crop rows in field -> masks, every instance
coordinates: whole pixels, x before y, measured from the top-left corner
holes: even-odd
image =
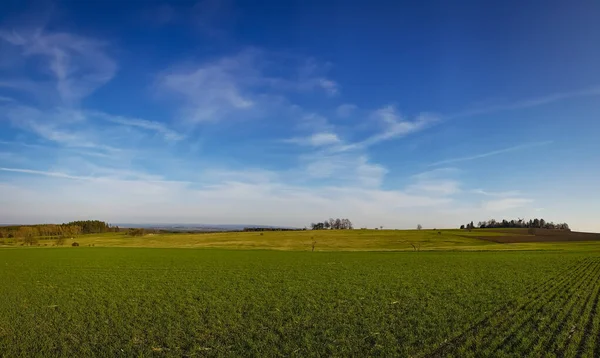
[[[600,357],[600,315],[598,314],[600,293],[600,258],[587,258],[569,267],[565,271],[533,288],[525,295],[494,312],[466,331],[441,345],[429,357],[468,356],[519,356]]]

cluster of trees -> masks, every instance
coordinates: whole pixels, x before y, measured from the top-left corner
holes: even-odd
[[[86,220],[84,221],[76,221],[70,222],[63,225],[73,225],[80,226],[83,234],[96,233],[115,232],[119,232],[119,226],[112,227],[107,223],[102,221],[96,220]]]
[[[98,233],[113,231],[118,231],[119,227],[112,227],[108,224],[104,222],[96,220],[89,220],[85,221],[77,221],[61,224],[24,225],[20,226],[6,226],[0,227],[0,239],[6,238],[21,241],[25,244],[30,245],[36,244],[39,239],[56,239],[57,245],[62,245],[65,238],[74,238],[81,234]]]
[[[73,238],[81,234],[82,230],[80,226],[63,224],[61,225],[55,225],[50,225],[18,226],[4,227],[0,229],[0,238],[11,238],[22,242],[27,245],[32,245],[37,244],[39,239],[57,239],[57,244],[62,245],[65,238]]]
[[[322,222],[315,223],[311,223],[311,230],[334,230],[353,229],[352,222],[348,219],[341,219],[339,218],[335,219],[331,218]]]
[[[0,228],[0,238],[19,238],[40,237],[45,238],[68,237],[74,237],[80,235],[82,232],[82,228],[77,225],[63,224],[59,225],[50,224],[46,225],[18,226],[12,226]]]
[[[127,230],[127,235],[132,236],[143,236],[147,233],[145,229],[141,228],[131,228]]]
[[[538,228],[551,229],[570,230],[568,223],[559,223],[547,222],[543,219],[539,219],[537,218],[526,221],[520,218],[516,220],[513,219],[509,221],[505,219],[501,221],[496,221],[495,219],[491,219],[487,221],[480,221],[477,225],[478,228]],[[472,221],[466,225],[461,225],[460,229],[472,229],[476,227]]]

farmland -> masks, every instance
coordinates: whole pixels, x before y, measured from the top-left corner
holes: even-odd
[[[531,236],[521,230],[374,230],[199,233],[163,233],[132,237],[123,232],[80,235],[61,246],[52,246],[54,241],[41,238],[35,246],[21,246],[18,241],[5,241],[0,252],[0,356],[8,356],[282,356],[411,356],[420,357],[511,356],[548,356],[593,357],[600,355],[600,243],[593,234],[562,236]],[[584,241],[570,241],[583,236]]]
[[[0,351],[5,356],[281,356],[470,356],[477,352],[487,355],[533,355],[597,356],[600,352],[598,303],[600,260],[596,250],[545,251],[423,252],[312,252],[257,250],[110,248],[88,247],[70,248],[19,248],[0,249],[3,278],[0,287]]]
[[[250,232],[198,233],[163,233],[132,237],[123,232],[82,235],[64,242],[67,246],[75,242],[83,246],[106,247],[180,248],[260,249],[265,250],[310,251],[314,242],[316,251],[444,251],[453,250],[466,251],[514,250],[600,250],[600,234],[583,234],[573,233],[557,236],[537,236],[529,235],[518,229],[493,230],[489,229],[475,230],[470,231],[460,230],[345,230]],[[19,246],[19,242],[11,239],[0,240],[0,246]],[[50,248],[56,241],[40,239],[37,245]],[[571,238],[585,240],[575,242]]]

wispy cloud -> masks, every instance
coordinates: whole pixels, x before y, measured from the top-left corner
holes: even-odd
[[[456,168],[450,167],[445,168],[440,168],[423,172],[413,175],[410,177],[414,182],[407,187],[407,191],[417,193],[426,193],[430,195],[436,195],[447,196],[459,193],[463,191],[461,187],[461,182],[457,179],[461,171]]]
[[[368,145],[374,144],[385,140],[402,136],[423,130],[439,120],[437,116],[430,114],[421,114],[411,121],[406,119],[399,114],[395,106],[391,105],[378,110],[374,113],[374,117],[382,121],[384,125],[384,129],[383,133],[372,137],[363,142],[363,144]]]
[[[69,147],[92,148],[112,152],[118,152],[119,149],[99,142],[94,139],[101,134],[93,131],[93,127],[87,127],[82,129],[81,125],[85,123],[85,116],[80,111],[65,110],[59,109],[52,111],[44,111],[31,107],[18,105],[9,107],[4,114],[16,127],[29,131],[44,139]]]
[[[288,139],[284,140],[284,142],[310,146],[319,147],[338,144],[342,142],[338,136],[334,133],[328,132],[318,132],[306,137],[300,137]]]
[[[112,115],[97,111],[89,111],[85,113],[87,115],[105,120],[109,122],[122,125],[135,127],[151,131],[154,131],[164,136],[168,140],[182,140],[185,136],[169,128],[163,123],[154,121],[150,121],[138,118],[131,118],[122,116]]]
[[[174,182],[151,182],[144,180],[131,180],[93,179],[84,176],[25,169],[17,171],[2,171],[19,175],[33,175],[28,181],[0,181],[0,216],[5,220],[19,222],[26,220],[60,221],[79,217],[81,212],[110,221],[156,222],[162,220],[182,222],[229,222],[265,224],[277,222],[283,225],[303,226],[316,218],[329,217],[332,213],[351,218],[357,226],[376,226],[413,227],[420,215],[416,210],[430,210],[446,207],[451,201],[446,198],[412,194],[397,190],[382,190],[374,186],[342,186],[338,185],[312,186],[296,186],[267,177],[267,180],[247,178],[241,173],[231,173],[232,179],[215,178],[215,182],[197,186]],[[379,169],[368,166],[361,169],[365,178],[376,178]],[[51,177],[57,180],[45,180],[44,177]],[[63,196],[66,190],[72,195]],[[85,197],[85,201],[75,199]]]
[[[68,33],[55,33],[46,31],[42,29],[28,29],[24,30],[6,29],[0,31],[0,39],[22,49],[22,54],[25,58],[38,57],[43,59],[56,84],[55,88],[62,100],[66,103],[73,103],[87,96],[95,90],[112,79],[117,70],[116,62],[106,54],[106,44],[102,42],[79,35]],[[26,87],[19,86],[26,91]]]
[[[418,180],[428,180],[433,179],[444,178],[458,174],[461,172],[460,169],[453,167],[446,167],[442,168],[438,168],[412,175],[412,178]]]
[[[533,200],[525,198],[505,198],[503,199],[494,200],[483,203],[482,208],[489,211],[502,211],[509,210],[522,207],[533,202]]]
[[[460,185],[458,181],[446,179],[441,179],[437,180],[422,180],[416,183],[409,186],[407,190],[410,192],[415,192],[420,193],[424,192],[429,193],[433,193],[441,195],[450,195],[455,194],[461,192]]]
[[[342,104],[336,108],[336,115],[341,118],[346,118],[353,114],[356,110],[357,106],[353,104]]]
[[[460,162],[475,160],[506,153],[525,149],[542,146],[548,145],[552,143],[552,141],[544,141],[540,142],[533,142],[501,149],[480,154],[468,156],[449,159],[444,160],[437,162],[429,164],[429,166],[433,166],[442,165]]]
[[[58,178],[74,180],[91,181],[128,181],[152,183],[163,183],[192,184],[188,181],[184,181],[164,180],[157,176],[153,176],[142,173],[129,170],[121,170],[110,168],[96,167],[95,168],[99,175],[93,176],[77,175],[73,175],[62,172],[54,171],[32,170],[33,169],[12,168],[0,167],[0,171],[17,173]]]
[[[395,106],[389,105],[375,111],[371,116],[372,120],[379,122],[382,128],[379,132],[363,140],[352,143],[341,144],[333,150],[341,152],[360,149],[364,149],[382,142],[397,138],[403,137],[423,130],[433,125],[439,121],[438,117],[432,114],[422,113],[412,120],[408,120],[399,114]]]
[[[592,86],[592,87],[566,92],[556,93],[544,96],[521,100],[509,103],[499,104],[470,109],[443,117],[445,119],[450,119],[475,116],[478,115],[498,112],[536,107],[560,101],[574,98],[585,97],[600,96],[600,86]]]
[[[239,113],[247,117],[254,113],[263,111],[279,101],[285,91],[306,91],[321,90],[330,95],[338,93],[338,85],[333,81],[321,75],[312,65],[307,69],[296,59],[291,66],[274,65],[271,56],[277,56],[258,49],[248,49],[232,56],[223,57],[216,60],[171,68],[158,76],[157,85],[165,93],[173,94],[184,102],[182,114],[187,121],[192,122],[217,121]]]
[[[48,171],[43,171],[27,169],[10,168],[6,168],[0,167],[0,171],[19,173],[37,175],[59,178],[67,179],[80,180],[92,180],[95,178],[90,177],[69,175],[64,173]]]
[[[484,189],[475,189],[470,191],[471,193],[485,196],[498,197],[513,197],[518,196],[521,194],[520,192],[515,190],[509,191],[496,192],[483,190]]]

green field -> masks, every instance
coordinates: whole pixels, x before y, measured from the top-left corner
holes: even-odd
[[[139,237],[131,237],[124,232],[114,233],[89,234],[66,240],[65,246],[77,242],[82,246],[109,247],[179,248],[259,249],[274,250],[312,251],[312,243],[316,242],[314,251],[414,251],[415,249],[423,251],[445,251],[536,250],[591,250],[600,251],[600,234],[597,241],[573,242],[530,242],[503,244],[479,239],[498,237],[517,236],[521,233],[520,229],[506,229],[501,232],[486,230],[474,230],[470,232],[463,230],[333,230],[309,231],[239,232],[209,233],[179,233],[151,234]],[[52,247],[54,240],[46,240],[40,239],[38,244],[42,247]],[[4,240],[5,246],[19,246],[18,242]]]
[[[56,356],[68,357],[85,356],[261,356],[457,356],[567,356],[596,357],[600,355],[600,317],[598,310],[600,259],[597,250],[583,251],[590,247],[573,244],[569,251],[400,252],[303,252],[266,250],[175,249],[74,247],[56,248],[8,248],[0,250],[0,265],[3,279],[0,285],[0,356]]]
[[[487,239],[523,235],[522,229],[498,232],[489,230],[380,230],[204,233],[200,234],[172,233],[130,237],[125,232],[83,235],[67,241],[64,246],[53,246],[55,241],[41,238],[35,246],[21,246],[19,241],[4,240],[0,258],[3,279],[0,285],[0,357],[62,356],[171,356],[175,357],[212,356],[337,356],[466,357],[471,356],[600,357],[600,241],[499,243]]]

